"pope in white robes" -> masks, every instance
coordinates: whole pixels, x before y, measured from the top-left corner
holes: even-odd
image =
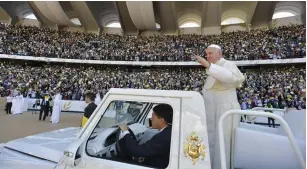
[[[207,132],[208,130],[209,148],[211,161],[211,165],[212,169],[221,169],[221,164],[219,147],[218,128],[218,121],[222,114],[229,110],[234,109],[240,109],[240,105],[238,102],[236,91],[236,88],[240,86],[245,79],[244,75],[240,71],[234,63],[223,58],[222,57],[222,52],[221,48],[217,45],[210,45],[206,50],[206,54],[207,60],[199,56],[196,56],[196,60],[203,66],[206,68],[206,74],[208,75],[202,92],[205,104],[206,112]],[[233,127],[238,125],[240,120],[240,116],[237,115],[233,116],[228,116],[224,121],[224,126],[223,124],[224,132],[225,144],[226,160],[227,168],[230,169],[232,164],[231,163],[231,135],[233,131]]]
[[[20,94],[17,95],[19,96],[16,96],[13,100],[15,99],[16,100],[12,103],[16,105],[14,106],[13,104],[12,110],[12,114],[21,114],[22,112],[23,100],[23,96]]]
[[[98,93],[97,92],[95,99],[95,104],[98,106],[100,104],[101,100],[100,94]]]
[[[16,96],[14,97],[12,97],[12,102],[11,113],[14,114],[16,107]]]
[[[62,109],[62,97],[60,93],[58,93],[58,95],[57,93],[53,102],[53,107],[52,111],[51,120],[50,118],[51,123],[58,123],[59,121],[60,113]]]

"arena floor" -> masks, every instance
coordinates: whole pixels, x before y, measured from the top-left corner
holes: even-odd
[[[82,114],[80,113],[61,113],[60,118],[60,122],[56,124],[54,124],[50,123],[50,116],[47,117],[45,121],[39,121],[38,118],[39,114],[32,114],[32,112],[26,112],[20,115],[8,115],[3,111],[5,110],[0,110],[0,143],[4,143],[14,139],[20,138],[31,135],[38,134],[38,133],[50,131],[67,127],[79,127],[81,122]]]

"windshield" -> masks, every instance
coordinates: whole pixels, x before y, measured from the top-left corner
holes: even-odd
[[[125,123],[125,124],[130,123],[134,123],[138,121],[144,112],[145,107],[150,103],[141,102],[125,101],[116,100],[111,102],[108,107],[98,125],[102,128],[107,128],[115,126]]]

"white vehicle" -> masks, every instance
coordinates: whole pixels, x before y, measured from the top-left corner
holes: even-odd
[[[170,157],[167,169],[211,169],[206,122],[206,115],[204,102],[202,97],[198,92],[178,91],[144,90],[136,89],[111,89],[105,96],[102,101],[83,128],[67,128],[14,140],[4,144],[0,145],[0,169],[119,169],[144,169],[153,168],[150,166],[146,166],[130,161],[125,161],[121,160],[121,151],[122,147],[118,149],[120,139],[118,125],[124,123],[128,124],[139,144],[145,143],[158,132],[151,128],[150,120],[152,112],[152,108],[159,103],[166,103],[172,106],[174,113],[173,117]],[[232,168],[253,169],[265,168],[276,169],[299,169],[303,168],[300,162],[305,159],[305,140],[300,131],[294,133],[290,132],[290,142],[284,132],[279,132],[280,128],[274,129],[253,124],[241,123],[235,130],[233,137],[234,142],[232,152]],[[239,113],[252,114],[257,115],[257,112],[243,111],[239,111]],[[114,105],[118,101],[123,103],[119,108]],[[260,115],[266,116],[270,116],[269,113],[260,112]],[[225,143],[220,139],[220,147]],[[284,124],[282,118],[278,116],[282,121],[280,125]],[[225,159],[220,162],[225,165]],[[221,153],[222,160],[225,154]],[[223,118],[218,124],[222,124]],[[220,135],[224,132],[220,129]],[[299,120],[303,120],[300,115]],[[265,142],[266,146],[261,143]]]

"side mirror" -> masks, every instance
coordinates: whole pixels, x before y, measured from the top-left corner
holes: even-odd
[[[62,161],[65,165],[71,168],[74,168],[75,166],[75,161],[77,156],[77,152],[80,147],[84,141],[85,140],[78,139],[74,141],[68,145],[64,152],[64,157],[63,155]]]

